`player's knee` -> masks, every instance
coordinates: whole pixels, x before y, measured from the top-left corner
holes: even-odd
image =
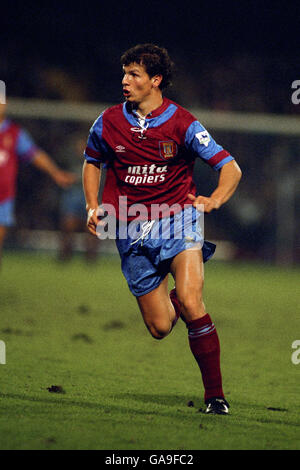
[[[161,322],[159,323],[154,323],[148,326],[149,331],[153,338],[160,340],[167,336],[170,332],[171,330],[171,326],[169,322]]]
[[[195,289],[185,290],[178,298],[179,301],[183,312],[187,312],[191,314],[195,313],[196,315],[202,307],[203,303],[202,296],[202,289],[203,285],[199,286],[195,287]]]

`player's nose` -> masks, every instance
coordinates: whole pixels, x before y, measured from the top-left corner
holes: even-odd
[[[128,74],[124,74],[122,81],[122,82],[123,87],[124,85],[128,85],[129,81],[128,83]]]

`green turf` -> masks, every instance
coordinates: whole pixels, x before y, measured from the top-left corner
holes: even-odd
[[[225,394],[231,405],[231,416],[208,416],[198,411],[203,407],[203,390],[199,370],[189,350],[185,325],[180,321],[169,337],[161,341],[154,340],[146,330],[134,299],[129,292],[120,271],[119,260],[114,257],[101,258],[95,266],[88,266],[79,257],[68,264],[59,264],[49,255],[5,253],[0,279],[0,339],[6,342],[7,365],[0,365],[0,449],[115,449],[184,450],[207,449],[300,449],[300,366],[292,363],[292,342],[300,338],[299,291],[299,269],[283,270],[274,267],[241,263],[231,264],[210,261],[206,266],[205,300],[207,308],[217,326],[222,347],[222,365]],[[62,385],[65,394],[51,393],[46,389],[52,385]],[[192,399],[195,407],[186,406]]]

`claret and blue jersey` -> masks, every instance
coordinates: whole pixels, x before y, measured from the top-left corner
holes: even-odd
[[[14,222],[14,213],[13,215],[14,202],[16,191],[16,182],[19,162],[23,162],[27,163],[32,161],[37,151],[37,147],[28,133],[16,124],[7,119],[6,119],[0,123],[0,225],[5,226],[11,226]]]
[[[85,152],[85,157],[88,162],[97,164],[106,163],[108,168],[105,186],[103,194],[103,203],[113,204],[118,215],[118,202],[119,196],[126,196],[128,206],[139,203],[145,205],[150,212],[150,204],[176,204],[182,207],[192,202],[187,198],[188,193],[195,194],[196,190],[193,180],[193,169],[196,156],[200,158],[214,169],[218,170],[225,164],[234,158],[215,141],[208,132],[192,114],[171,100],[164,98],[162,105],[143,119],[132,109],[129,103],[120,104],[107,109],[100,115],[91,128]]]

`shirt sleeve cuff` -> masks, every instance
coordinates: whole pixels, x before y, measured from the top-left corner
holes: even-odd
[[[224,165],[234,159],[226,150],[222,150],[216,154],[208,160],[207,161],[207,162],[213,169],[217,171],[218,170]]]
[[[88,147],[86,147],[84,154],[85,159],[89,162],[92,163],[101,163],[105,161],[106,160],[102,158],[100,152],[97,151]]]

